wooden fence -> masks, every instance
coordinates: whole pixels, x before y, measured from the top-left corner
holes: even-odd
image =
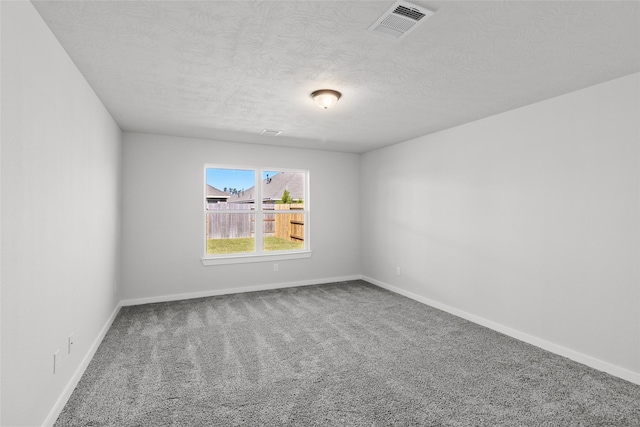
[[[213,239],[249,238],[255,236],[254,215],[251,215],[253,204],[224,203],[217,203],[208,205],[210,211],[207,215],[206,223],[207,239]],[[300,211],[304,209],[304,204],[263,204],[263,232],[265,236],[275,236],[290,241],[304,241],[304,213],[269,213],[269,211]],[[246,210],[248,213],[225,213],[226,210]]]
[[[304,241],[304,213],[279,213],[277,214],[271,214],[275,216],[275,225],[274,236],[291,241]],[[304,209],[304,204],[274,204],[274,210],[280,211],[284,210],[289,212],[294,211],[300,211]]]
[[[251,212],[253,205],[249,204],[225,203],[208,204],[208,209],[216,213],[207,213],[207,222],[206,227],[208,239],[223,239],[252,237],[255,235],[253,216]],[[241,213],[224,213],[225,210],[246,210],[247,214]]]

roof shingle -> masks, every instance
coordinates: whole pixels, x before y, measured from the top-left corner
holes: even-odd
[[[298,172],[281,172],[262,181],[262,196],[263,202],[276,201],[281,201],[285,189],[288,190],[291,196],[295,200],[299,200],[304,198],[304,173]],[[234,203],[251,203],[255,202],[255,187],[252,187],[239,194],[231,196],[228,201]]]

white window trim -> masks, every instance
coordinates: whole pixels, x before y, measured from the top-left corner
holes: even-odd
[[[246,255],[221,256],[217,257],[207,257],[202,259],[203,265],[207,266],[214,265],[235,264],[246,263],[269,262],[296,259],[311,258],[312,252],[310,251],[297,251],[289,253],[284,253],[262,254],[258,255],[254,253]]]
[[[203,256],[201,260],[204,266],[247,263],[266,262],[310,258],[312,254],[310,242],[310,201],[309,178],[310,172],[306,170],[275,167],[260,167],[212,164],[204,164],[204,175],[203,222],[205,229],[203,235]],[[255,171],[255,210],[251,211],[243,210],[234,210],[224,211],[224,213],[243,213],[256,215],[255,228],[255,244],[256,252],[218,255],[211,255],[207,254],[206,216],[209,212],[207,208],[206,197],[206,170],[209,168],[238,169]],[[305,215],[304,238],[304,249],[296,251],[268,252],[263,252],[263,222],[261,218],[264,212],[262,202],[256,203],[262,200],[262,174],[266,171],[293,172],[304,172],[305,180],[304,211]]]

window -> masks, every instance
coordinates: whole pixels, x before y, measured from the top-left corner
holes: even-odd
[[[309,214],[308,171],[287,169],[234,167],[214,165],[206,165],[204,190],[205,242],[203,264],[208,265],[243,262],[265,261],[306,257],[310,256],[309,235]]]

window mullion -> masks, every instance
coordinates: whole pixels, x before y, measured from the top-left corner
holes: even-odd
[[[263,253],[263,231],[264,221],[262,201],[262,170],[259,169],[255,171],[255,213],[255,225],[254,229],[255,233],[255,252],[259,254]]]

